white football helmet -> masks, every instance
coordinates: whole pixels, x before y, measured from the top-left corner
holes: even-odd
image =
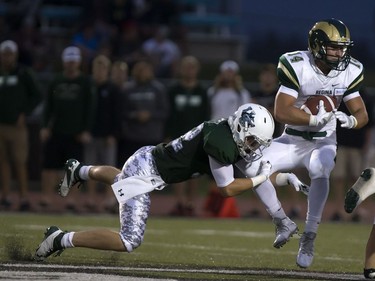
[[[258,104],[248,103],[239,107],[235,113],[228,118],[228,123],[232,131],[234,140],[238,147],[240,155],[247,161],[254,161],[258,159],[262,156],[262,150],[270,145],[274,131],[274,120],[270,112],[264,107]]]

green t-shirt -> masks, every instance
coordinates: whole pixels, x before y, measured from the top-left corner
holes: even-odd
[[[169,117],[167,121],[166,132],[166,136],[173,139],[178,137],[194,127],[205,121],[210,120],[210,107],[206,90],[199,84],[192,88],[187,88],[182,85],[180,81],[168,88],[168,93],[170,105],[170,110]]]
[[[51,129],[54,134],[67,135],[75,135],[90,130],[93,123],[95,99],[95,95],[93,93],[93,86],[88,76],[84,75],[81,75],[74,79],[69,79],[60,74],[51,83],[48,92],[44,110],[43,127],[47,127]]]
[[[34,73],[30,68],[19,65],[8,73],[2,72],[0,69],[0,123],[3,124],[14,125],[17,121],[21,113],[22,114],[29,115],[42,100],[42,94]]]
[[[157,168],[163,180],[169,184],[184,181],[192,177],[193,175],[204,174],[212,175],[209,164],[208,154],[209,155],[224,165],[228,165],[233,164],[240,160],[239,152],[226,119],[216,122],[211,121],[205,122],[194,128],[182,136],[174,140],[167,144],[163,143],[156,146],[152,153],[153,153]]]

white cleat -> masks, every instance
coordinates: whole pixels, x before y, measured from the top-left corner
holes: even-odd
[[[292,236],[298,232],[298,228],[296,224],[291,220],[287,217],[286,217],[282,219],[278,218],[274,218],[273,221],[275,225],[275,227],[276,237],[274,242],[273,245],[275,248],[280,248],[288,242]]]
[[[64,249],[61,245],[61,241],[62,237],[66,232],[63,231],[56,226],[52,226],[48,228],[47,227],[43,241],[40,244],[36,250],[34,257],[35,261],[42,261],[54,253],[56,253],[55,256],[60,256]]]
[[[355,184],[347,191],[345,198],[344,208],[347,213],[352,213],[357,206],[361,204],[364,200],[370,196],[375,193],[375,168],[370,167],[363,170],[360,176],[357,180]]]
[[[304,232],[300,238],[299,247],[296,264],[300,267],[303,268],[307,268],[311,265],[313,261],[314,251],[314,242],[316,237],[316,233],[310,232]]]
[[[67,160],[64,167],[65,173],[64,177],[62,181],[59,186],[59,193],[62,197],[66,197],[68,194],[70,190],[75,184],[79,182],[80,184],[83,182],[79,177],[78,172],[80,167],[82,166],[78,160],[72,159],[68,159],[70,160]]]

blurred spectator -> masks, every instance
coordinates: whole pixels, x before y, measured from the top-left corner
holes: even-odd
[[[1,207],[8,208],[13,204],[9,197],[11,188],[12,176],[12,171],[14,168],[19,190],[19,210],[26,211],[31,208],[28,196],[29,188],[29,179],[27,166],[29,146],[27,122],[27,118],[42,100],[42,94],[31,69],[18,63],[18,45],[13,41],[7,40],[0,43],[0,61],[1,65],[0,70],[0,171],[2,190],[2,197],[0,203]]]
[[[121,29],[123,25],[130,21],[133,21],[137,16],[137,12],[138,4],[136,3],[140,2],[142,6],[144,1],[124,0],[113,0],[109,1],[109,15],[110,23],[115,25],[120,29]],[[108,2],[106,2],[107,4],[108,6]],[[104,1],[99,1],[102,2]]]
[[[200,68],[200,64],[196,57],[190,56],[185,56],[181,61],[179,71],[179,80],[172,84],[168,89],[168,94],[170,101],[170,114],[167,125],[166,135],[168,141],[176,138],[182,135],[204,121],[209,120],[209,111],[208,100],[206,90],[198,80],[198,75]],[[195,207],[196,191],[201,179],[191,179],[185,182],[174,184],[173,188],[176,198],[176,206],[169,214],[179,216],[191,216],[195,215]]]
[[[339,221],[351,218],[352,221],[360,220],[361,210],[360,207],[354,216],[348,215],[344,210],[343,202],[347,191],[355,182],[357,180],[358,176],[366,166],[365,165],[366,155],[368,155],[371,144],[371,130],[374,125],[373,109],[375,105],[375,99],[369,95],[365,90],[361,90],[361,96],[364,101],[368,113],[369,121],[365,127],[357,130],[348,130],[343,127],[342,129],[338,121],[337,128],[337,146],[336,163],[331,175],[332,189],[331,193],[335,208],[334,212],[331,217],[331,221]],[[346,114],[350,114],[344,103],[342,102],[338,110],[345,112]]]
[[[181,55],[178,45],[168,38],[169,30],[167,26],[159,26],[155,31],[154,36],[143,43],[142,48],[144,52],[151,60],[153,64],[155,71],[155,76],[158,78],[170,78],[175,76],[176,71],[176,67]]]
[[[110,79],[113,84],[117,86],[120,91],[124,90],[127,82],[128,82],[128,71],[129,71],[127,63],[121,60],[117,60],[112,63],[112,64],[110,72]]]
[[[91,20],[83,23],[79,31],[73,35],[72,44],[80,48],[82,52],[82,56],[83,58],[81,63],[83,70],[89,72],[89,67],[93,59],[98,53],[102,45],[103,41],[98,32],[96,32],[94,22],[95,21]]]
[[[119,35],[115,37],[113,44],[113,56],[121,59],[126,61],[130,66],[134,65],[138,61],[145,57],[145,55],[142,51],[142,41],[141,39],[138,25],[134,22],[129,22],[122,27],[119,31]]]
[[[73,40],[72,44],[77,46],[82,50],[83,56],[89,58],[93,58],[95,55],[99,47],[100,42],[100,38],[95,34],[95,30],[92,22],[88,22],[84,23],[80,30],[73,36]]]
[[[249,91],[244,87],[242,81],[242,77],[239,73],[239,66],[236,62],[231,60],[228,60],[223,62],[220,66],[220,73],[216,77],[214,81],[214,85],[208,89],[208,96],[210,104],[211,120],[216,120],[222,118],[226,118],[235,112],[240,105],[251,102],[251,95]]]
[[[279,83],[277,75],[277,68],[275,64],[270,63],[264,65],[260,70],[258,77],[259,88],[255,91],[252,91],[252,97],[254,102],[264,106],[268,109],[271,114],[274,114],[274,103],[277,91],[279,87]],[[275,138],[281,135],[284,125],[280,123],[275,120],[275,131],[273,137]]]
[[[84,152],[84,144],[88,143],[91,139],[89,131],[92,125],[94,110],[94,99],[93,88],[89,77],[83,74],[80,69],[82,58],[79,47],[71,46],[64,49],[62,54],[63,72],[57,75],[54,80],[50,83],[44,107],[44,112],[42,128],[40,134],[41,140],[44,145],[43,149],[42,182],[42,194],[40,205],[46,208],[50,207],[54,196],[57,196],[56,187],[61,177],[60,171],[63,169],[66,159],[73,157],[83,160]],[[68,202],[67,208],[75,208],[75,206]],[[75,197],[70,196],[71,200]]]
[[[121,167],[128,157],[129,157],[139,148],[146,145],[156,145],[164,140],[165,125],[169,112],[169,106],[167,93],[164,85],[155,80],[153,69],[151,63],[144,61],[137,62],[132,70],[132,81],[129,82],[122,96],[122,101],[119,105],[122,113],[121,118],[121,128],[118,146],[118,167]]]
[[[24,21],[20,28],[17,32],[15,36],[15,42],[23,42],[19,47],[19,60],[20,62],[33,68],[34,70],[39,71],[41,66],[39,61],[37,61],[41,52],[45,52],[46,48],[44,40],[36,26],[36,23],[32,20]]]
[[[119,89],[109,79],[109,75],[111,67],[111,62],[107,56],[101,55],[94,58],[92,68],[92,75],[95,97],[95,109],[94,122],[90,132],[92,137],[89,142],[85,144],[85,163],[101,164],[115,166],[117,154],[117,144],[116,135],[119,129],[119,115],[117,103],[119,102]],[[104,187],[101,193],[105,193],[104,197],[98,201],[97,182],[91,181],[87,181],[88,199],[85,204],[89,211],[98,211],[99,204],[96,202],[103,202],[105,208],[111,210],[116,200],[113,194],[111,187]]]

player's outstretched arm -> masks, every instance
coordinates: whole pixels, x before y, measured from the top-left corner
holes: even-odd
[[[238,195],[246,191],[259,185],[268,179],[271,171],[272,165],[267,161],[262,161],[260,167],[259,171],[257,175],[251,178],[236,178],[231,182],[229,184],[222,187],[219,187],[220,193],[225,197],[230,197]]]

